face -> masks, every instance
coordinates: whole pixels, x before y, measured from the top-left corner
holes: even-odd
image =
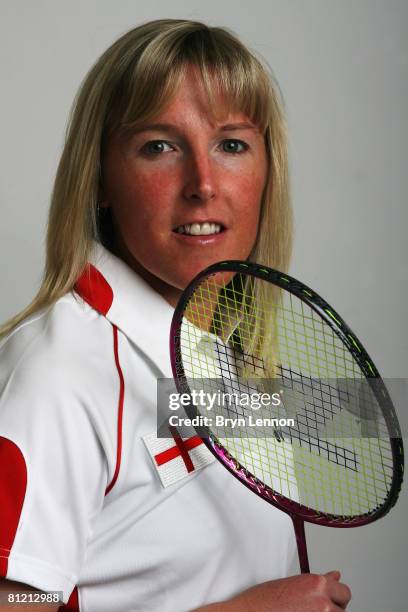
[[[254,246],[258,229],[262,196],[267,176],[267,156],[263,136],[255,125],[242,113],[234,113],[217,122],[209,112],[206,97],[193,68],[188,68],[175,95],[161,114],[129,136],[113,135],[108,143],[103,163],[103,206],[111,208],[114,228],[116,254],[124,260],[170,303],[175,305],[182,291],[195,275],[210,264],[227,259],[246,259]]]

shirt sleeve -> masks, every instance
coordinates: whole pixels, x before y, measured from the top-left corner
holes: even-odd
[[[3,350],[0,362],[0,575],[9,579],[25,583],[45,591],[62,591],[65,604],[76,584],[95,517],[101,510],[108,481],[108,464],[85,388],[91,374],[83,366],[83,360],[71,353],[64,356],[60,349],[56,351],[44,350],[43,343],[35,339],[14,359],[17,340],[11,339],[9,350]]]

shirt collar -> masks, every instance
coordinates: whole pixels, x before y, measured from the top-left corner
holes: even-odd
[[[99,243],[95,242],[93,252],[87,267],[75,286],[75,290],[90,306],[103,315],[141,349],[144,354],[156,365],[165,377],[172,378],[172,374],[169,351],[169,338],[171,322],[174,310],[169,304],[123,261],[114,255]]]

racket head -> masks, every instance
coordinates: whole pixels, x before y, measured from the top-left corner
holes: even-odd
[[[370,523],[385,515],[396,502],[401,488],[404,467],[403,446],[398,421],[392,401],[375,365],[359,340],[336,311],[312,289],[288,275],[259,264],[237,261],[223,261],[208,267],[195,277],[183,293],[175,310],[170,331],[170,351],[173,374],[178,392],[191,394],[191,353],[183,348],[183,326],[186,320],[186,313],[208,279],[212,279],[212,286],[221,291],[234,278],[238,275],[272,287],[285,297],[295,300],[300,304],[304,316],[303,305],[321,325],[329,331],[371,387],[389,436],[382,450],[380,445],[374,453],[384,463],[383,452],[386,447],[387,475],[381,483],[386,489],[367,511],[353,512],[328,512],[278,491],[248,467],[248,463],[241,460],[225,441],[217,436],[212,428],[201,425],[195,429],[211,453],[239,480],[252,491],[278,508],[305,521],[328,526],[345,527],[355,527]],[[190,403],[185,409],[188,416],[193,419],[201,414],[194,403]],[[199,306],[199,317],[203,315],[203,308]],[[374,489],[378,488],[373,474]],[[197,309],[197,300],[193,307]]]

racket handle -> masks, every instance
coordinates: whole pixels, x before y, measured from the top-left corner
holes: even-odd
[[[295,533],[298,552],[299,562],[301,573],[310,573],[305,533],[304,524],[304,520],[296,515],[290,515],[293,523]]]

